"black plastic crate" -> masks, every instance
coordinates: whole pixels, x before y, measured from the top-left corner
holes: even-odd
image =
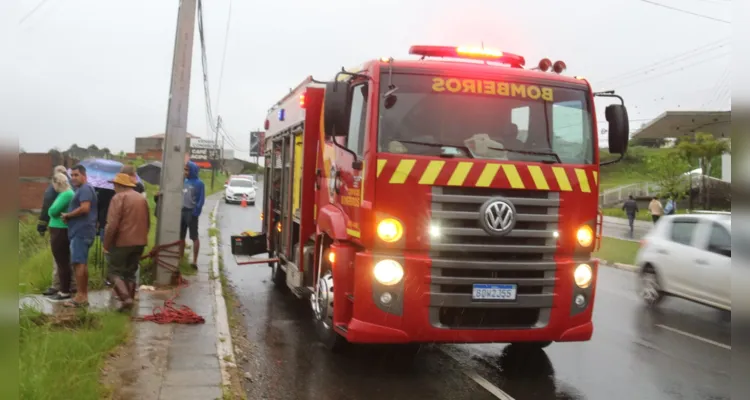
[[[236,236],[231,236],[231,247],[233,255],[237,255],[252,256],[267,253],[266,235],[264,234],[253,236],[240,235]]]

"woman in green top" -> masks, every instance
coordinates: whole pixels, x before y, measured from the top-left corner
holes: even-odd
[[[48,225],[48,229],[50,233],[50,243],[53,256],[57,265],[60,282],[60,291],[50,299],[59,301],[71,298],[71,285],[72,271],[70,263],[70,246],[68,238],[68,227],[61,217],[62,212],[67,212],[69,204],[73,197],[74,193],[65,174],[58,173],[53,176],[52,182],[54,189],[59,194],[49,209],[48,214],[50,218]]]

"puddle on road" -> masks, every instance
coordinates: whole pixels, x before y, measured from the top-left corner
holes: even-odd
[[[46,297],[38,294],[21,297],[19,301],[19,308],[29,307],[44,314],[54,315],[71,309],[64,306],[64,301],[53,301]],[[114,309],[117,305],[117,300],[112,294],[111,290],[89,291],[89,305],[88,309],[94,311],[100,311],[108,309]]]

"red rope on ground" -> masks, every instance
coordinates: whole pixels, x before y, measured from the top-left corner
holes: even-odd
[[[147,254],[142,257],[142,259],[150,258],[154,260],[157,268],[161,267],[166,269],[173,273],[177,273],[178,284],[174,290],[172,295],[169,299],[165,300],[163,305],[154,307],[151,315],[133,318],[137,321],[149,321],[161,324],[177,323],[178,324],[201,324],[205,323],[205,319],[201,316],[195,313],[190,307],[183,305],[177,306],[174,300],[178,297],[181,288],[189,286],[189,282],[179,274],[179,264],[180,256],[179,251],[170,250],[181,243],[178,241],[172,243],[156,246]],[[170,258],[177,261],[174,265],[165,262],[164,258]]]

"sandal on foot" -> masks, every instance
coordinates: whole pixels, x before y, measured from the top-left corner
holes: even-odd
[[[73,308],[84,308],[89,306],[89,305],[88,301],[80,302],[79,302],[75,300],[71,300],[62,304],[64,307]]]

